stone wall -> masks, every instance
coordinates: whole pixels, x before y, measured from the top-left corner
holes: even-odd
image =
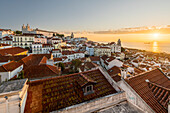
[[[127,85],[124,80],[120,80],[122,81],[118,82],[119,87],[121,87],[126,93],[127,100],[132,103],[132,104],[136,106],[144,111],[148,112],[149,113],[154,113],[154,111],[144,102],[145,101],[141,99],[143,98],[139,98],[141,97],[136,94],[138,93],[134,93],[136,92],[129,86],[128,87],[128,83]]]
[[[53,113],[83,113],[81,112],[86,113],[93,112],[97,110],[103,109],[103,108],[118,104],[119,103],[126,100],[126,97],[125,92],[121,92],[113,94],[103,97],[93,100],[86,102],[76,105],[65,108],[61,110],[50,112]]]

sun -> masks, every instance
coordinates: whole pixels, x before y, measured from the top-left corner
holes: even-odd
[[[159,33],[155,33],[154,35],[153,33],[154,37],[158,37],[159,35]]]
[[[154,40],[159,39],[159,33],[155,33],[154,35],[153,33],[153,39],[156,39]]]

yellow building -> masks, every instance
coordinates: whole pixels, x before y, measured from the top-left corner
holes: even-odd
[[[0,49],[0,55],[5,56],[12,56],[23,55],[27,55],[28,54],[28,50],[23,48],[17,47],[11,47],[13,48]]]

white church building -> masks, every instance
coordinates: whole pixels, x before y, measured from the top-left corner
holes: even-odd
[[[120,38],[117,42],[117,45],[115,42],[111,42],[110,44],[111,48],[111,52],[114,53],[121,53],[121,41]]]
[[[52,37],[54,33],[55,34],[58,34],[58,32],[51,31],[43,30],[37,28],[35,29],[31,29],[28,23],[25,27],[24,23],[22,27],[22,31],[23,35],[24,33],[28,34],[26,33],[37,34],[41,34],[48,37]]]

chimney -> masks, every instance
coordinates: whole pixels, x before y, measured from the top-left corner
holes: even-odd
[[[124,80],[125,79],[127,78],[127,74],[126,69],[121,69],[121,76]]]
[[[12,79],[11,78],[11,72],[9,70],[8,75],[9,75],[8,78],[9,76],[8,80]]]

